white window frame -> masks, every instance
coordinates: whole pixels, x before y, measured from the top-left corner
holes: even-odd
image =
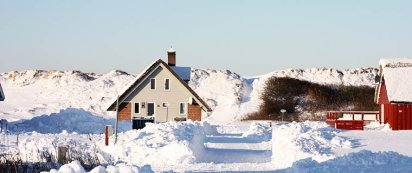
[[[141,112],[141,103],[139,102],[133,102],[133,114],[140,114]],[[137,113],[136,113],[135,109],[136,111],[136,103],[138,103],[138,107],[139,109]]]
[[[164,81],[164,91],[170,91],[171,87],[171,82],[170,78],[165,78]],[[169,89],[166,89],[166,80],[170,81],[169,82]]]
[[[150,83],[149,81],[150,86],[149,86],[151,91],[156,91],[157,86],[156,85],[156,78],[151,78],[150,79]],[[154,80],[154,89],[152,89],[152,79]]]
[[[188,107],[188,104],[184,102],[180,102],[179,105],[179,114],[182,115],[187,115],[188,109],[187,111]],[[181,107],[182,103],[184,106],[184,113],[181,112]]]
[[[146,111],[146,115],[149,117],[154,117],[156,114],[156,103],[154,102],[147,102],[146,108],[147,107]],[[153,113],[154,111],[153,115],[149,115],[148,112],[149,114],[148,110],[149,112],[149,106],[148,105],[152,103],[153,103],[154,107]]]

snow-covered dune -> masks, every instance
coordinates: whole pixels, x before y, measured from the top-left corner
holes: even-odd
[[[121,71],[113,71],[102,75],[90,73],[84,73],[77,71],[56,71],[30,70],[20,72],[16,71],[0,74],[0,81],[6,96],[6,100],[0,104],[0,118],[6,119],[10,121],[22,119],[30,119],[35,116],[57,112],[62,109],[71,108],[80,108],[106,118],[113,118],[113,116],[107,115],[105,108],[108,101],[116,95],[116,91],[120,90],[134,78],[133,76]]]
[[[190,85],[199,95],[207,100],[214,110],[209,119],[209,121],[225,122],[243,119],[246,114],[256,111],[260,104],[260,96],[264,89],[266,81],[271,77],[289,77],[324,85],[336,85],[359,86],[367,86],[374,87],[375,83],[375,77],[379,70],[375,68],[361,68],[341,70],[330,68],[311,68],[309,69],[290,69],[272,72],[261,76],[253,77],[242,77],[237,74],[227,70],[223,70],[219,71],[215,70],[204,70],[196,69],[192,71]]]
[[[6,100],[0,103],[0,118],[10,121],[14,121],[22,119],[30,119],[36,116],[54,113],[69,108],[80,108],[101,117],[108,118],[114,118],[114,114],[105,111],[108,102],[114,98],[127,84],[133,80],[135,76],[119,70],[115,70],[105,74],[85,73],[77,71],[35,70],[30,70],[26,71],[14,71],[6,73],[0,73],[0,82],[2,85],[6,96]],[[290,69],[279,71],[275,71],[268,74],[256,77],[243,77],[235,73],[228,70],[209,70],[193,69],[191,75],[191,80],[189,84],[214,110],[207,119],[210,121],[222,122],[233,121],[241,119],[246,114],[257,110],[260,94],[264,88],[266,80],[271,76],[284,77],[286,76],[321,84],[346,85],[353,85],[357,86],[362,85],[373,86],[377,69],[369,68],[364,68],[344,70],[339,70],[328,68],[313,68],[309,69]]]

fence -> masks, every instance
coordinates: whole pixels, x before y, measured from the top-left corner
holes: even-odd
[[[327,112],[326,119],[326,123],[330,126],[338,129],[353,130],[363,130],[364,126],[372,121],[379,121],[379,112],[377,111],[329,111],[331,112]]]

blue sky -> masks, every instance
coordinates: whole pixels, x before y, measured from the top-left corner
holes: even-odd
[[[247,76],[264,74],[271,71],[290,68],[331,67],[335,68],[376,67],[379,59],[386,57],[412,57],[412,1],[381,1],[377,0],[349,1],[246,1],[236,0],[214,1],[96,1],[58,1],[54,0],[34,1],[23,1],[5,0],[0,2],[0,72],[35,69],[78,70],[89,72],[105,73],[117,68],[135,74],[155,60],[161,58],[166,59],[166,51],[172,44],[177,53],[177,65],[199,68],[228,69]]]

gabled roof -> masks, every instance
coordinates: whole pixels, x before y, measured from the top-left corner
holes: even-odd
[[[4,101],[5,100],[5,96],[1,86],[1,83],[0,86],[0,101]]]
[[[379,71],[380,78],[380,82],[378,87],[377,94],[375,97],[375,101],[377,101],[379,96],[380,91],[382,82],[384,82],[386,87],[389,102],[400,103],[411,103],[412,101],[412,59],[404,58],[397,59],[380,59],[380,73]]]
[[[162,65],[178,79],[181,84],[194,96],[196,100],[198,100],[200,105],[201,105],[204,110],[209,112],[213,110],[197,95],[197,94],[177,73],[166,63],[163,60],[159,59],[153,63],[149,66],[137,76],[133,82],[132,82],[120,93],[119,100],[120,103],[126,99],[129,93],[133,92],[135,88],[136,88],[142,83],[146,76],[148,76],[153,71],[160,65]],[[115,111],[116,104],[117,98],[115,98],[107,109],[107,111]]]

